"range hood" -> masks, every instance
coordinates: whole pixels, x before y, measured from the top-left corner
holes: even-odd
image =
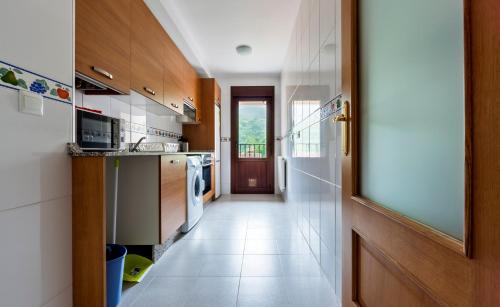
[[[176,120],[178,123],[187,124],[197,124],[196,119],[196,112],[197,112],[196,108],[192,103],[191,101],[187,99],[183,99],[183,114],[177,116]]]
[[[98,81],[84,75],[78,72],[75,72],[75,88],[82,91],[88,95],[123,95],[129,93],[124,93],[108,86]]]

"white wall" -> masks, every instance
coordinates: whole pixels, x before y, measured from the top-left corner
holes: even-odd
[[[71,168],[70,159],[66,152],[66,142],[72,141],[72,105],[45,99],[45,115],[40,117],[19,113],[17,103],[18,91],[0,87],[0,128],[2,135],[0,142],[0,259],[2,275],[0,282],[0,306],[30,307],[37,306],[66,307],[72,305],[71,203]],[[68,84],[73,84],[73,0],[23,0],[19,1],[1,1],[0,6],[3,27],[0,33],[0,60]]]
[[[216,78],[221,88],[221,137],[231,137],[231,95],[230,90],[231,86],[274,86],[275,90],[274,107],[274,115],[275,139],[281,135],[281,88],[279,76],[259,75],[236,75],[232,76],[227,76]],[[221,142],[221,194],[231,194],[231,163],[230,142]],[[275,140],[275,158],[281,154],[281,146],[280,142]],[[275,176],[275,193],[279,193],[277,177]],[[275,164],[275,175],[277,167]]]
[[[342,111],[337,105],[335,97],[340,94],[341,74],[340,17],[340,0],[302,0],[299,12],[287,53],[284,70],[281,75],[282,89],[283,128],[287,136],[282,143],[282,148],[287,160],[287,187],[284,198],[292,211],[296,214],[299,227],[313,254],[316,258],[340,301],[342,264],[341,205],[341,166],[342,154],[340,148],[341,129],[331,119]]]

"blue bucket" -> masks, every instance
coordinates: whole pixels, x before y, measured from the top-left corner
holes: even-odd
[[[114,244],[108,244],[106,247],[106,280],[107,290],[107,307],[116,307],[119,303],[121,298],[122,286],[124,267],[124,260],[127,253],[127,249],[123,246]]]

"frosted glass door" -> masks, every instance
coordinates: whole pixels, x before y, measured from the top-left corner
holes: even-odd
[[[464,64],[463,1],[451,0],[359,0],[359,69],[360,103],[360,174],[361,196],[459,239],[463,239],[464,219],[464,154],[465,150],[464,101]]]

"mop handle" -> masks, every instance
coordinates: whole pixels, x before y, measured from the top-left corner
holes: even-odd
[[[115,174],[114,189],[113,211],[113,223],[112,227],[113,231],[112,236],[112,243],[116,245],[116,237],[117,217],[117,213],[118,193],[118,183],[119,167],[120,161],[117,157],[114,161]]]

